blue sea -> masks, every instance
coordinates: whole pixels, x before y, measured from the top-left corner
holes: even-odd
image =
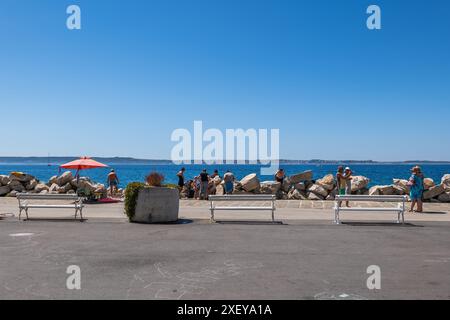
[[[371,179],[370,185],[379,185],[392,184],[392,178],[398,178],[409,179],[411,164],[357,164],[351,165],[354,175],[362,175]],[[165,183],[177,183],[177,179],[176,174],[182,166],[170,165],[111,165],[116,171],[120,180],[120,187],[125,187],[128,183],[136,181],[144,181],[146,176],[151,172],[155,171],[161,173],[165,178]],[[214,166],[196,165],[185,165],[186,169],[185,175],[186,179],[191,179],[196,175],[205,167],[211,174],[216,168],[222,176],[226,170],[231,170],[239,180],[250,173],[257,173],[262,181],[273,180],[273,176],[260,176],[261,165],[218,165]],[[0,174],[8,174],[13,171],[25,172],[38,178],[39,180],[47,182],[49,178],[60,173],[59,169],[57,165],[11,165],[0,165]],[[304,164],[300,165],[282,165],[288,176],[294,174],[307,170],[312,170],[314,174],[314,179],[318,179],[327,174],[336,172],[337,165],[325,165]],[[421,166],[426,177],[431,177],[436,183],[440,182],[441,178],[444,174],[450,173],[450,164],[429,164]],[[110,169],[93,169],[81,171],[81,176],[88,176],[94,181],[105,184],[107,175]]]

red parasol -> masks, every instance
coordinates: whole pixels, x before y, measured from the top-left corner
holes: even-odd
[[[86,169],[103,168],[108,167],[107,165],[103,164],[92,159],[88,157],[83,157],[81,158],[65,164],[61,165],[60,168],[69,169],[73,169],[77,170],[77,171]]]

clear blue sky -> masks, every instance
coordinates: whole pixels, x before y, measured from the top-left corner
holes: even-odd
[[[169,158],[173,144],[170,140],[171,131],[177,128],[192,128],[194,120],[202,120],[207,128],[280,128],[281,157],[291,159],[354,159],[399,160],[415,159],[450,160],[450,1],[360,0],[276,0],[178,0],[91,0],[87,1],[45,0],[0,0],[0,60],[1,156],[59,155],[126,156],[145,158]],[[376,3],[382,8],[382,31],[369,31],[366,27],[366,7]],[[82,31],[69,31],[66,27],[66,7],[71,4],[80,5],[82,12]]]

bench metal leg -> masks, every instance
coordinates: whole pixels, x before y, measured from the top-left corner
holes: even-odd
[[[78,208],[76,208],[75,211],[75,219],[77,219],[78,211],[80,214],[80,221],[83,221],[82,210],[84,208],[80,207]]]
[[[275,222],[274,214],[275,210],[275,205],[273,199],[272,202],[272,222]]]
[[[215,222],[214,209],[213,201],[211,201],[210,204],[210,216],[211,214],[210,221],[211,223]]]
[[[21,220],[21,217],[22,211],[25,211],[26,219],[27,220],[29,219],[28,214],[28,208],[20,208],[19,211],[19,220]]]
[[[337,202],[335,202],[335,206],[334,208],[335,214],[335,218],[334,223],[338,225],[340,224],[339,211],[340,206],[338,205],[341,205]]]
[[[405,204],[403,203],[404,204],[399,204],[398,207],[399,208],[397,222],[398,224],[402,223],[403,224],[405,223],[404,216],[405,208]]]

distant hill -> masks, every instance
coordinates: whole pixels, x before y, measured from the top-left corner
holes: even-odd
[[[314,164],[318,165],[325,164],[450,164],[450,161],[439,161],[417,160],[398,161],[390,162],[382,162],[370,160],[323,160],[319,159],[305,160],[292,160],[282,159],[279,163],[284,165],[307,164]],[[13,164],[45,165],[49,164],[58,165],[69,162],[79,157],[0,157],[0,165]],[[162,159],[137,159],[129,157],[92,157],[96,160],[109,165],[167,165],[172,164],[172,160]]]

